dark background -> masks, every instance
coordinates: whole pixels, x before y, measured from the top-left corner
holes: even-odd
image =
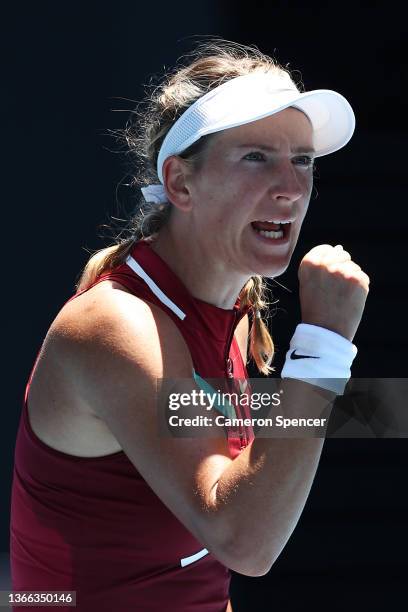
[[[356,131],[350,143],[340,151],[317,160],[316,188],[290,269],[279,279],[290,291],[276,287],[273,294],[281,301],[272,322],[278,372],[299,315],[296,272],[301,257],[317,243],[341,244],[372,278],[364,318],[354,341],[359,350],[352,372],[357,377],[405,377],[408,337],[406,324],[407,170],[405,74],[407,57],[403,45],[407,24],[396,2],[274,2],[208,1],[194,3],[179,0],[175,3],[153,3],[150,8],[134,2],[18,2],[2,8],[2,170],[3,285],[4,391],[1,447],[4,454],[0,540],[0,551],[8,552],[9,505],[14,446],[25,385],[44,335],[61,306],[74,293],[74,283],[88,256],[86,249],[96,249],[108,244],[98,237],[98,225],[119,214],[118,203],[133,202],[125,183],[124,158],[110,151],[114,143],[102,132],[125,125],[128,112],[142,94],[142,85],[195,45],[194,35],[214,35],[258,47],[299,72],[307,89],[328,88],[341,92],[350,102],[356,114]],[[300,606],[336,610],[382,609],[396,604],[405,594],[407,511],[406,481],[407,451],[405,439],[326,440],[320,466],[302,517],[281,556],[267,576],[259,578],[233,577],[232,590],[234,612],[275,609],[298,610]]]

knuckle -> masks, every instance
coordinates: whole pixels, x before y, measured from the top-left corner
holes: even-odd
[[[342,262],[344,266],[345,269],[355,271],[361,271],[361,267],[357,264],[351,260],[349,261]]]
[[[338,262],[331,262],[330,264],[329,262],[326,266],[327,271],[333,274],[339,273],[340,271],[339,267]]]
[[[319,259],[316,257],[311,256],[307,255],[303,259],[300,265],[300,268],[309,269],[316,268],[319,264]]]
[[[358,266],[354,265],[352,266],[348,265],[347,266],[348,262],[335,262],[327,265],[327,269],[331,275],[338,279],[343,280],[350,282],[358,282],[360,278],[361,270]]]
[[[334,248],[330,245],[326,244],[322,244],[314,247],[309,251],[307,255],[311,255],[313,257],[317,257],[322,256]]]

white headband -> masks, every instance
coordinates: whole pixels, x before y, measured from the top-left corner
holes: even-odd
[[[255,121],[278,112],[290,106],[300,109],[307,115],[313,125],[313,142],[317,157],[329,154],[345,146],[352,136],[355,126],[355,117],[349,102],[340,94],[331,90],[321,89],[300,93],[287,73],[279,74],[267,73],[258,71],[231,79],[205,94],[196,101],[178,118],[165,137],[158,156],[157,171],[160,183],[140,188],[147,202],[164,202],[168,200],[163,184],[162,168],[166,159],[172,155],[176,155],[184,151],[202,136]]]

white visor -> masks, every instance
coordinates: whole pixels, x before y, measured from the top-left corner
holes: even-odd
[[[157,171],[160,182],[163,184],[162,166],[169,156],[181,153],[204,135],[231,128],[258,120],[278,112],[290,106],[301,110],[308,116],[313,127],[313,143],[316,157],[326,155],[340,149],[350,140],[355,128],[355,115],[349,103],[341,94],[331,90],[321,89],[300,93],[288,75],[268,73],[258,71],[231,79],[201,97],[188,108],[177,120],[167,134],[163,142],[158,156]]]

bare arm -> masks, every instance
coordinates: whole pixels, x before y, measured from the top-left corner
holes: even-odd
[[[299,438],[266,438],[258,437],[225,468],[216,486],[216,505],[219,518],[223,522],[229,521],[236,531],[231,538],[231,549],[239,560],[241,569],[230,566],[234,570],[248,575],[259,576],[267,573],[283,549],[297,524],[306,502],[316,473],[325,438],[302,438],[300,433]],[[304,407],[308,402],[312,404],[310,412],[322,413],[329,400],[321,399],[315,394],[311,385],[299,383],[299,388],[292,390],[291,402]],[[244,559],[248,559],[248,566],[242,571]]]
[[[195,439],[162,437],[157,432],[156,381],[161,378],[191,378],[192,363],[189,351],[178,329],[162,310],[123,292],[110,292],[88,312],[84,322],[75,320],[71,329],[55,327],[54,332],[63,342],[67,365],[84,400],[98,417],[105,421],[132,462],[158,496],[190,531],[224,564],[237,572],[252,576],[263,575],[276,559],[293,530],[305,503],[317,467],[323,440],[257,439],[233,461],[230,457],[226,440],[222,438]],[[304,382],[299,397],[304,401]]]

